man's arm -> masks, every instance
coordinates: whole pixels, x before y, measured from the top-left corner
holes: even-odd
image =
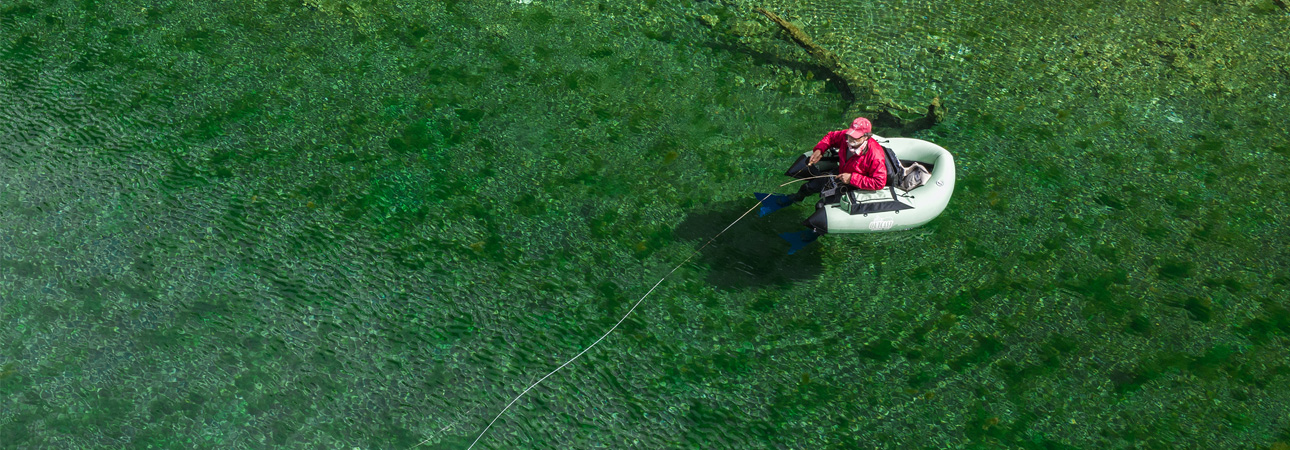
[[[836,147],[840,148],[841,143],[845,141],[845,131],[834,131],[828,133],[814,146],[813,151],[808,163],[812,165],[818,162],[826,151],[830,148]]]
[[[814,150],[822,153],[831,148],[840,148],[845,141],[845,130],[841,130],[837,131],[833,131],[828,133],[814,146]]]

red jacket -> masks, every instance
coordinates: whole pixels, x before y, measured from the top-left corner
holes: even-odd
[[[840,173],[852,173],[848,184],[857,188],[867,190],[877,190],[882,188],[886,185],[887,177],[885,162],[885,153],[881,146],[871,136],[867,141],[868,149],[864,154],[857,156],[851,155],[846,143],[846,130],[828,132],[813,149],[823,152],[830,148],[838,149],[840,160]]]

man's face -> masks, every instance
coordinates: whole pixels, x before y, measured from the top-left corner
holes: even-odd
[[[847,136],[847,144],[853,151],[859,148],[863,145],[872,133],[865,133],[859,138],[854,138],[850,136]]]

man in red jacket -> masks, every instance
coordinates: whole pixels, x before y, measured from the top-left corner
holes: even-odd
[[[880,190],[887,184],[886,155],[880,144],[873,137],[871,121],[863,117],[857,117],[849,129],[829,132],[815,146],[808,165],[815,165],[829,149],[837,149],[839,156],[839,168],[833,178],[854,188],[866,190]],[[757,194],[757,198],[763,202],[760,215],[764,216],[783,207],[803,200],[811,194],[820,193],[832,180],[825,178],[817,178],[804,183],[795,194],[786,196],[781,194]],[[810,229],[799,232],[783,233],[779,235],[791,243],[790,255],[816,239],[824,231],[816,229],[807,224]]]
[[[878,142],[872,138],[872,123],[864,117],[857,117],[849,129],[829,132],[815,146],[809,161],[810,166],[816,164],[829,149],[837,149],[839,156],[839,173],[834,174],[834,179],[859,189],[876,190],[883,188],[887,181],[887,174],[884,151]],[[792,203],[801,201],[810,195],[821,192],[830,182],[828,178],[819,178],[808,181],[801,186],[796,194],[786,196],[780,195],[771,195],[763,200],[768,206],[761,208],[763,216]]]

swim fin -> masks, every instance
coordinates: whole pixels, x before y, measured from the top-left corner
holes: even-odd
[[[780,233],[779,236],[789,242],[791,246],[788,254],[793,254],[815,241],[820,236],[813,230],[807,230],[792,232]]]
[[[762,203],[759,212],[759,217],[763,217],[772,213],[795,202],[789,195],[777,194],[755,193],[754,196]]]

